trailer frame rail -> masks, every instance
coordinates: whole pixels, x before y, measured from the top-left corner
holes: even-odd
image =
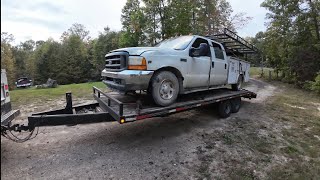
[[[123,112],[126,104],[126,103],[122,102],[109,94],[105,93],[101,90],[96,87],[93,87],[93,95],[95,99],[96,99],[100,106],[104,111],[109,112],[112,117],[117,121],[122,124],[122,123],[131,122],[138,120],[146,119],[148,118],[160,116],[166,116],[175,113],[211,104],[240,97],[249,98],[256,98],[256,94],[248,90],[232,91],[229,89],[221,89],[224,90],[228,90],[229,92],[233,92],[233,95],[226,94],[218,97],[213,95],[212,97],[204,99],[188,101],[180,103],[176,103],[170,106],[166,107],[155,107],[151,108],[143,109],[141,104],[138,99],[137,103],[136,101],[135,112],[127,114]]]

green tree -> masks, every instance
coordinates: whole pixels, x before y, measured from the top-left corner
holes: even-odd
[[[91,67],[89,65],[87,57],[87,50],[85,45],[80,36],[73,34],[66,39],[64,41],[62,45],[62,52],[61,56],[64,58],[60,61],[59,68],[60,70],[56,78],[61,79],[59,83],[63,84],[74,83],[79,83],[88,80],[88,74],[90,74]]]
[[[6,69],[9,86],[10,88],[14,88],[15,76],[15,61],[12,52],[12,48],[10,44],[14,39],[13,35],[5,32],[3,33],[1,33],[1,67],[2,69]]]
[[[232,16],[232,12],[233,12],[232,8],[229,2],[225,0],[197,0],[195,1],[194,2],[194,9],[196,22],[195,25],[199,27],[198,33],[204,35],[210,35],[215,34],[220,32],[225,28],[235,31],[235,27],[234,23],[238,23],[238,25],[241,21],[244,25],[249,20],[242,17],[246,14],[243,13],[237,14],[234,16]]]
[[[160,21],[160,14],[159,16],[160,10],[160,1],[156,0],[143,0],[143,1],[145,5],[144,12],[146,20],[145,29],[144,31],[146,35],[146,43],[152,45],[158,44],[156,43],[159,42],[161,38],[161,31],[160,26],[161,28]]]
[[[287,80],[301,86],[307,81],[314,80],[320,68],[320,61],[319,57],[320,55],[319,26],[318,28],[319,20],[319,2],[311,0],[265,0],[262,4],[262,6],[269,10],[267,17],[270,21],[267,29],[266,36],[265,54],[275,68],[282,70]]]
[[[35,63],[34,82],[37,84],[41,84],[46,82],[48,78],[57,79],[60,84],[57,74],[58,75],[61,70],[60,65],[61,59],[60,54],[61,56],[61,44],[57,42],[52,39],[48,39],[48,40],[44,42],[40,47],[39,45],[35,52],[33,58],[31,58],[31,62]]]
[[[140,4],[139,0],[128,0],[126,4],[122,10],[121,20],[123,27],[123,32],[120,37],[120,41],[119,43],[120,47],[137,46],[139,46],[145,44],[145,38],[146,38],[143,32],[145,26],[145,22],[146,22],[143,10],[140,6]]]
[[[15,57],[16,71],[16,78],[27,76],[31,77],[32,73],[28,67],[27,66],[27,65],[32,57],[33,54],[35,49],[36,45],[35,41],[31,40],[26,40],[28,41],[22,42],[21,41],[20,45],[13,47],[13,56]]]
[[[67,39],[69,36],[73,35],[77,36],[83,41],[89,41],[90,37],[89,35],[89,31],[87,30],[86,29],[84,25],[78,23],[74,23],[67,31],[63,32],[62,37],[61,35],[61,40],[63,41]]]
[[[85,82],[89,80],[91,75],[92,69],[92,65],[90,62],[89,58],[92,58],[88,54],[88,50],[91,44],[89,35],[89,31],[86,30],[85,26],[81,25],[82,24],[75,23],[67,31],[62,34],[61,38],[62,42],[61,59],[59,62],[59,68],[58,66],[59,71],[57,77],[59,84],[76,83]]]
[[[170,17],[167,21],[166,31],[166,35],[170,37],[177,35],[187,35],[193,32],[192,21],[192,9],[193,5],[194,5],[192,0],[175,0],[177,1],[172,1],[168,6],[167,17]]]
[[[146,22],[145,33],[147,37],[147,42],[150,44],[156,44],[157,41],[178,35],[183,35],[191,33],[202,35],[215,34],[221,32],[225,28],[227,28],[235,31],[237,28],[241,28],[248,23],[251,18],[246,16],[245,13],[238,13],[232,16],[232,8],[229,2],[225,0],[177,0],[173,1],[163,0],[159,1],[155,0],[143,0],[145,5],[144,9],[144,13],[146,17]]]

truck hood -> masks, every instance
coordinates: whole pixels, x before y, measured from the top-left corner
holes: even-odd
[[[158,51],[161,49],[157,47],[128,47],[130,48],[125,48],[117,49],[110,52],[118,52],[125,51],[129,53],[129,55],[140,55],[144,53],[144,52],[153,51]]]

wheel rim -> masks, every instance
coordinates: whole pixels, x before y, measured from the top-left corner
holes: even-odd
[[[162,81],[159,92],[160,92],[160,97],[163,99],[168,100],[172,98],[174,93],[173,83],[169,80],[165,80],[163,81]]]

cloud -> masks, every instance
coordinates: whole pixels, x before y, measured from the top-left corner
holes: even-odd
[[[58,21],[53,19],[49,21],[47,18],[44,18],[36,16],[23,16],[25,17],[19,16],[11,16],[7,17],[6,21],[9,21],[19,23],[25,23],[46,27],[50,29],[55,29],[55,28],[59,29],[59,28],[63,27],[63,25],[62,23]]]
[[[65,14],[66,12],[66,11],[63,7],[55,5],[56,4],[52,4],[52,0],[51,2],[39,2],[41,3],[34,4],[31,6],[30,7],[31,10],[39,10],[39,9],[43,11],[49,12],[55,14],[61,14],[61,13]]]
[[[118,1],[110,0],[99,1],[75,0],[62,1],[42,0],[24,0],[23,2],[20,0],[1,0],[1,18],[2,32],[8,32],[14,35],[16,40],[15,43],[17,44],[21,41],[25,41],[31,38],[35,40],[45,40],[51,37],[58,40],[62,33],[68,29],[72,24],[77,23],[83,24],[90,32],[90,37],[97,37],[100,30],[103,31],[104,27],[108,26],[113,30],[121,30],[121,24],[120,20],[121,14],[121,10],[125,4],[126,0],[116,0]]]

